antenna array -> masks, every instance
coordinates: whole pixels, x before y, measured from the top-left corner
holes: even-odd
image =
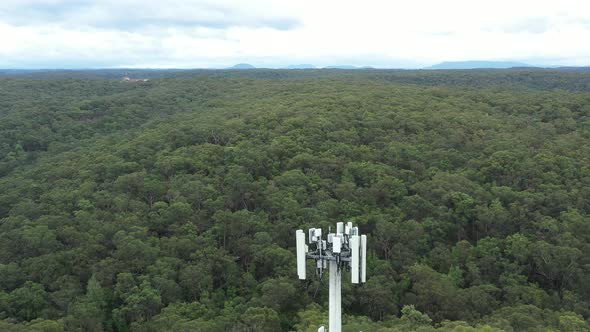
[[[308,230],[308,243],[306,244],[305,232],[301,230],[296,230],[297,270],[299,279],[306,280],[306,259],[315,260],[316,273],[321,279],[325,269],[329,268],[329,301],[330,309],[329,332],[341,332],[341,278],[343,270],[350,271],[352,284],[366,283],[366,248],[367,240],[366,235],[361,235],[357,227],[353,227],[352,222],[344,223],[338,221],[335,233],[328,232],[326,239],[322,238],[322,228],[312,228]],[[317,331],[323,331],[323,326]]]

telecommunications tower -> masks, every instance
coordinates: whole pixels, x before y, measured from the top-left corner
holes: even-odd
[[[361,235],[357,227],[352,227],[352,222],[345,223],[337,222],[335,234],[329,231],[326,240],[322,239],[322,228],[311,228],[308,232],[308,243],[306,244],[305,232],[301,230],[296,230],[297,268],[299,279],[306,280],[306,259],[313,259],[316,263],[316,274],[321,278],[325,269],[329,268],[329,332],[341,332],[341,283],[342,271],[345,269],[350,271],[352,284],[366,283],[366,248],[367,240],[366,235]],[[318,328],[318,332],[325,332],[325,327]]]

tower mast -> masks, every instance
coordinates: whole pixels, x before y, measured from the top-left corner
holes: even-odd
[[[336,232],[328,234],[325,241],[322,237],[322,230],[318,228],[311,228],[308,232],[308,244],[306,244],[305,233],[301,230],[296,230],[297,267],[299,279],[306,280],[306,259],[315,260],[316,273],[321,279],[325,268],[328,268],[329,276],[329,332],[341,332],[342,328],[341,319],[342,315],[341,308],[341,286],[342,272],[344,268],[351,271],[351,282],[355,284],[366,282],[366,235],[361,235],[357,227],[353,227],[351,221],[346,224],[338,222],[336,226]],[[318,328],[318,332],[325,332],[325,327]]]

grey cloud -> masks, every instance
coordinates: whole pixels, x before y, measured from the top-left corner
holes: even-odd
[[[71,27],[89,27],[129,31],[133,31],[151,27],[171,28],[198,27],[221,29],[232,27],[269,28],[280,30],[288,30],[296,28],[301,24],[299,20],[288,15],[270,14],[258,11],[254,5],[250,7],[229,2],[191,2],[176,0],[161,1],[149,0],[112,0],[94,1],[72,0],[55,0],[48,2],[36,0],[26,0],[19,2],[12,0],[4,0],[8,2],[0,5],[0,20],[14,25],[29,25],[56,24]]]
[[[505,29],[507,32],[514,33],[521,33],[523,32],[537,34],[543,33],[547,31],[551,28],[551,23],[548,18],[540,17],[535,17],[533,18],[529,18],[516,22]]]
[[[452,36],[456,34],[454,31],[440,31],[431,33],[433,36],[445,37]]]
[[[548,18],[542,17],[531,17],[515,21],[508,24],[489,26],[484,28],[483,31],[494,32],[499,31],[509,33],[524,33],[541,34],[546,32],[552,28],[552,22]]]
[[[572,18],[567,21],[570,23],[580,25],[586,28],[590,28],[590,18]]]

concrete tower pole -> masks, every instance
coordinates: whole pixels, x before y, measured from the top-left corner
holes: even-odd
[[[336,269],[336,286],[335,290],[336,296],[335,295],[336,299],[335,305],[336,309],[336,327],[334,331],[339,332],[341,332],[342,328],[342,313],[341,296],[342,270],[337,268]]]
[[[341,271],[339,271],[336,261],[332,260],[333,261],[329,261],[329,332],[341,332]]]

